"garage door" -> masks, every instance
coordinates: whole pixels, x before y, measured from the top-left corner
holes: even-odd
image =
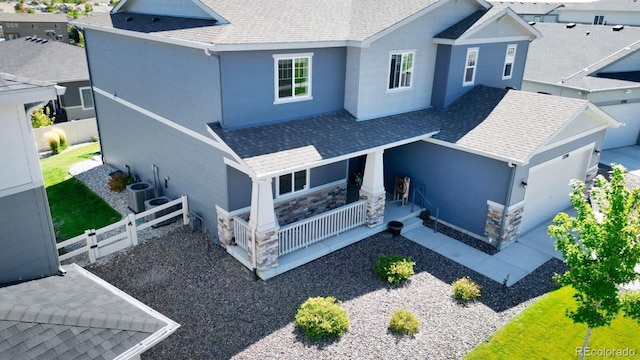
[[[617,120],[626,125],[616,128],[607,128],[603,145],[603,149],[609,149],[634,145],[637,143],[640,132],[640,103],[633,103],[629,104],[625,104],[601,107],[601,109],[608,113]]]
[[[593,148],[589,147],[552,160],[530,169],[527,184],[524,202],[524,209],[521,222],[521,235],[553,218],[558,213],[571,205],[569,195],[571,191],[569,184],[570,180],[576,178],[584,180]]]

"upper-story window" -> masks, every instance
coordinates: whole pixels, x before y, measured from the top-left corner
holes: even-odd
[[[91,109],[95,108],[94,107],[93,99],[92,97],[91,88],[89,87],[81,87],[83,88],[79,88],[82,106],[84,110]]]
[[[410,88],[412,84],[413,67],[415,54],[414,52],[392,52],[390,55],[390,60],[389,81],[388,88],[389,90],[405,88]]]
[[[307,184],[309,183],[308,178],[308,173],[309,173],[306,169],[291,173],[282,175],[277,178],[277,185],[276,183],[277,195],[279,197],[288,194],[298,192],[304,190],[308,188]]]
[[[479,48],[469,48],[467,51],[465,66],[463,82],[463,86],[473,85],[475,81],[476,67],[478,58]]]
[[[604,16],[596,15],[594,18],[593,24],[596,25],[603,25],[604,21]]]
[[[54,28],[56,29],[60,29],[60,24],[54,24]]]
[[[515,59],[517,45],[515,44],[509,44],[507,47],[504,66],[502,79],[512,79],[513,67]]]
[[[32,23],[31,25],[32,29],[38,29],[38,24],[36,23]]]
[[[312,53],[307,53],[303,54],[274,55],[275,77],[275,99],[274,103],[280,103],[303,100],[308,100],[312,98],[311,93]]]

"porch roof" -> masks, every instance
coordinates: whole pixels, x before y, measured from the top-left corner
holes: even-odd
[[[224,130],[219,123],[207,124],[223,141],[259,175],[310,164],[319,161],[357,153],[383,146],[422,137],[426,137],[442,128],[442,122],[436,110],[428,109],[363,121],[359,121],[345,110],[302,119],[235,130]]]

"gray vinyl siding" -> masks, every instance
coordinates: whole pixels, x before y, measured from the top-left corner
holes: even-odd
[[[239,171],[234,168],[227,166],[227,177],[229,206],[227,210],[232,211],[248,207],[251,205],[252,185],[252,180],[248,175]]]
[[[34,15],[34,21],[22,22],[13,20],[3,22],[5,23],[17,23],[19,28],[10,28],[3,26],[4,39],[8,41],[9,39],[9,34],[17,34],[19,38],[31,36],[36,36],[39,38],[53,40],[55,39],[49,37],[46,32],[49,30],[54,30],[57,35],[62,35],[63,38],[59,41],[66,43],[69,43],[68,26],[66,22],[44,22],[38,21],[38,15]],[[37,29],[32,29],[32,24],[37,24]],[[56,23],[59,27],[57,30],[55,27]],[[0,21],[0,25],[2,25],[3,21]]]
[[[561,156],[584,146],[595,143],[595,149],[602,149],[602,146],[605,130],[603,130],[590,135],[548,150],[534,156],[526,166],[517,167],[515,176],[512,196],[510,205],[516,204],[524,200],[525,193],[525,189],[519,186],[520,182],[528,178],[529,169],[545,162]],[[598,157],[592,154],[591,161],[589,167],[590,168],[598,165]]]
[[[59,85],[66,87],[65,95],[60,96],[61,100],[61,106],[65,108],[68,120],[75,120],[95,117],[95,108],[85,109],[82,108],[82,104],[80,92],[79,88],[90,87],[90,83],[88,79],[85,81],[60,83]]]
[[[223,112],[224,116],[223,125],[226,129],[238,128],[299,118],[340,110],[344,109],[344,96],[346,53],[346,48],[325,48],[321,49],[286,50],[276,51],[230,52],[220,54],[221,73],[223,97]],[[312,100],[297,101],[288,103],[274,104],[275,92],[274,55],[291,54],[312,52],[311,87]]]
[[[132,173],[140,179],[154,183],[152,165],[158,166],[160,183],[159,191],[173,199],[183,195],[188,195],[190,210],[203,217],[205,227],[214,234],[216,227],[215,204],[227,209],[226,166],[223,161],[223,153],[213,147],[133,110],[119,104],[96,93],[95,98],[100,117],[99,124],[102,151],[105,162],[125,172],[125,164],[130,166]],[[163,186],[165,177],[169,178],[168,187]]]
[[[501,204],[505,204],[510,172],[506,163],[465,152],[425,142],[417,142],[396,148],[386,150],[384,156],[385,187],[389,192],[393,192],[395,176],[409,176],[411,180],[410,190],[412,194],[416,187],[425,184],[426,198],[434,205],[430,210],[434,217],[438,207],[440,219],[483,237],[487,213],[487,199]]]
[[[0,245],[2,249],[0,253],[0,284],[22,280],[29,280],[56,274],[58,269],[58,259],[56,254],[54,229],[52,225],[44,187],[39,187],[30,190],[3,197],[0,201]]]
[[[434,93],[432,97],[432,105],[437,108],[442,108],[449,105],[474,87],[479,84],[498,88],[510,88],[521,89],[525,63],[528,50],[528,41],[518,41],[516,42],[505,42],[462,46],[438,45],[438,54],[435,73],[437,74],[434,83]],[[468,48],[479,48],[474,85],[463,86],[463,76],[465,69],[467,52]],[[517,44],[516,55],[513,67],[512,78],[502,80],[507,46],[511,44]],[[438,95],[438,91],[444,92]]]
[[[221,110],[219,70],[219,62],[217,56],[208,56],[201,50],[87,29],[85,33],[87,55],[93,86],[162,116],[202,134],[207,134],[205,123],[220,121],[222,115]],[[98,116],[102,116],[100,108],[97,108]]]

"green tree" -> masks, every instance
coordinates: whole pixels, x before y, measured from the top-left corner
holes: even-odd
[[[559,213],[554,219],[554,225],[549,226],[549,234],[556,239],[556,247],[561,253],[569,269],[562,275],[556,274],[554,279],[561,285],[571,285],[576,291],[575,297],[577,309],[566,309],[566,315],[576,323],[583,323],[588,326],[582,349],[581,358],[583,360],[592,328],[608,326],[614,318],[620,314],[640,321],[640,304],[638,293],[620,290],[620,286],[640,279],[640,275],[633,270],[640,261],[640,187],[631,191],[625,188],[624,166],[614,164],[609,181],[601,176],[597,177],[591,193],[591,203],[584,195],[585,184],[577,179],[572,181],[571,202],[578,214],[573,218],[564,213]]]
[[[42,108],[32,111],[31,120],[33,128],[37,128],[45,126],[49,126],[53,124],[53,121],[49,115],[45,113],[45,111]]]
[[[24,7],[24,3],[21,1],[17,3],[16,4],[14,7],[16,13],[26,13],[26,11]]]
[[[93,10],[93,8],[91,4],[89,3],[85,3],[84,8],[85,9],[84,13],[87,15],[89,15]]]

